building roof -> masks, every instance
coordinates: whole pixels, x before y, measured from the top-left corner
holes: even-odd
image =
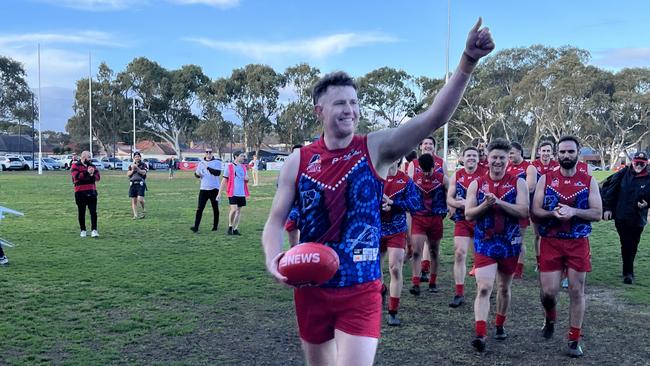
[[[31,137],[24,135],[0,135],[0,152],[7,153],[19,153],[24,154],[31,153],[32,149],[37,152],[39,149],[38,143],[32,141]],[[53,146],[48,144],[43,143],[42,146],[42,151],[45,153],[53,153]]]

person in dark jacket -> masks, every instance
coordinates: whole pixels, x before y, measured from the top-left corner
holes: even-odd
[[[80,235],[82,238],[87,236],[86,232],[85,217],[86,207],[90,211],[91,221],[91,237],[99,237],[97,229],[97,192],[95,183],[100,180],[100,173],[92,163],[89,151],[83,151],[79,160],[71,165],[71,173],[74,186],[75,197],[75,201],[78,208],[78,219],[80,227]]]
[[[632,284],[634,280],[634,261],[642,233],[647,222],[650,187],[650,175],[648,167],[648,156],[646,152],[640,151],[635,154],[631,166],[624,168],[615,174],[603,184],[603,202],[604,220],[614,219],[616,228],[620,238],[621,246],[621,253],[623,264],[622,272],[624,284]]]

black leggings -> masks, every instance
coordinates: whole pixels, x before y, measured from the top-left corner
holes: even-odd
[[[621,253],[623,264],[623,275],[634,275],[634,261],[640,240],[641,235],[645,227],[633,226],[629,226],[620,221],[615,221],[615,225],[620,238],[621,246]]]
[[[219,191],[217,188],[212,190],[200,190],[198,200],[198,207],[196,212],[195,221],[194,227],[198,229],[201,222],[202,216],[203,211],[206,205],[208,200],[210,200],[212,206],[214,219],[213,220],[213,229],[215,230],[218,228],[219,216],[218,202],[217,202],[216,198]]]
[[[82,191],[80,192],[75,192],[75,201],[78,208],[78,219],[81,232],[82,231],[86,231],[86,224],[85,222],[86,206],[90,212],[91,220],[91,226],[92,230],[97,230],[97,196],[95,191]]]

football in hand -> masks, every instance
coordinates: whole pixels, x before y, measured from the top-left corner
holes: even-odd
[[[287,283],[294,286],[305,286],[310,285],[315,286],[324,284],[334,276],[339,267],[339,258],[336,252],[331,248],[325,245],[318,243],[302,243],[292,248],[285,253],[280,260],[278,268],[279,273],[288,278]]]

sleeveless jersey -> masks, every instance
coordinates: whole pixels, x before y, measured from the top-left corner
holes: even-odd
[[[580,161],[579,160],[576,164],[576,171],[579,172],[583,173],[587,175],[592,175],[589,173],[589,169],[587,163]],[[560,169],[560,165],[559,164],[553,169],[556,170],[556,171]]]
[[[366,136],[355,135],[347,148],[329,150],[326,146],[323,138],[300,149],[300,165],[296,183],[297,201],[300,219],[298,225],[300,232],[300,242],[317,242],[329,246],[337,252],[340,262],[338,272],[322,287],[344,287],[376,280],[381,277],[379,257],[379,247],[381,232],[381,224],[380,215],[384,181],[378,176],[373,167],[368,153]]]
[[[433,155],[434,161],[433,171],[436,172],[441,173],[445,173],[443,168],[444,160],[438,156],[437,155]],[[414,167],[414,174],[417,172],[422,172],[422,170],[420,167],[418,159],[414,159],[411,163]]]
[[[560,203],[579,209],[588,209],[589,205],[588,201],[591,176],[580,172],[571,177],[564,177],[559,170],[546,173],[546,183],[544,191],[544,195],[543,208],[548,211],[552,211]],[[588,237],[591,232],[591,222],[577,217],[574,217],[567,221],[561,221],[555,218],[548,218],[541,221],[539,228],[540,235],[544,237],[551,237],[568,239],[572,239]]]
[[[510,215],[497,206],[493,206],[476,219],[474,235],[474,240],[475,252],[495,259],[508,258],[518,256],[521,250],[521,244],[522,240],[520,232],[519,222],[519,218]],[[517,191],[517,177],[506,174],[500,181],[493,181],[487,174],[477,178],[477,204],[480,205],[485,199],[485,193],[492,193],[498,198],[504,201],[512,204],[516,203]]]
[[[420,192],[411,178],[405,172],[399,171],[393,176],[388,176],[384,184],[384,194],[390,198],[393,202],[390,211],[381,211],[382,229],[382,236],[387,236],[407,231],[406,211],[413,212],[423,209]]]
[[[526,180],[526,172],[530,164],[527,160],[522,160],[522,162],[518,164],[515,164],[511,161],[509,162],[505,173]]]
[[[537,181],[542,175],[546,174],[551,171],[557,167],[559,167],[559,163],[555,160],[551,159],[548,165],[544,165],[540,159],[537,159],[531,163],[537,170]]]
[[[478,166],[486,170],[487,171],[489,171],[489,164],[486,157],[486,159],[483,160],[479,159]]]
[[[423,216],[446,215],[448,211],[446,203],[446,194],[443,181],[444,177],[441,172],[434,172],[430,174],[425,174],[422,170],[414,172],[413,180],[420,192],[421,196],[422,209],[414,213],[414,215]]]
[[[456,198],[461,199],[466,199],[467,190],[471,182],[477,179],[481,176],[487,174],[487,172],[483,167],[478,166],[474,173],[470,174],[464,168],[460,169],[455,173],[456,185]],[[451,219],[457,222],[465,220],[464,209],[457,209]]]

